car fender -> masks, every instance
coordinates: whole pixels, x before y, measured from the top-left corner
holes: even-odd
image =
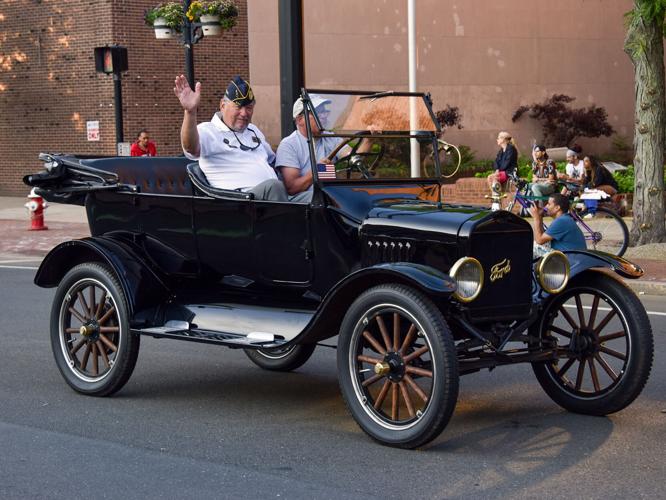
[[[456,281],[447,274],[428,266],[404,262],[383,263],[360,269],[349,275],[339,282],[327,293],[314,316],[306,328],[294,339],[293,343],[313,343],[336,335],[342,320],[352,302],[364,291],[378,285],[390,283],[398,283],[413,287],[427,295],[447,299],[457,288]]]
[[[127,298],[131,318],[137,312],[156,306],[165,301],[169,295],[168,289],[160,278],[149,267],[141,257],[137,248],[133,248],[130,241],[121,240],[108,237],[91,237],[83,239],[67,241],[58,245],[49,252],[42,262],[35,276],[34,283],[42,288],[56,287],[68,271],[77,265],[86,262],[99,262],[107,264],[114,272]]]
[[[589,250],[581,251],[576,250],[564,252],[569,260],[570,266],[570,278],[571,278],[590,268],[607,268],[612,270],[623,278],[634,279],[640,278],[644,273],[643,269],[639,266],[621,257],[601,251]]]

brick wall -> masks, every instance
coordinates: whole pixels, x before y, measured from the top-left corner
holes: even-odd
[[[442,186],[442,200],[446,203],[456,203],[478,205],[490,207],[490,200],[484,197],[490,194],[486,178],[462,178],[453,183]]]
[[[116,43],[128,47],[129,71],[123,74],[122,83],[124,134],[125,141],[132,141],[139,129],[148,128],[157,145],[159,155],[180,155],[179,134],[182,111],[172,91],[174,77],[184,72],[184,48],[175,40],[156,40],[153,32],[143,21],[144,11],[155,4],[155,0],[99,0],[95,2],[70,0],[32,2],[27,0],[0,3],[0,195],[25,195],[28,187],[21,183],[22,176],[42,168],[36,157],[40,151],[103,155],[114,155],[116,150],[113,78],[94,71],[93,47]],[[249,75],[246,1],[236,0],[240,12],[237,27],[220,37],[205,38],[196,45],[194,51],[195,78],[203,84],[199,121],[208,120],[216,110],[228,80],[235,74]],[[87,142],[86,122],[97,120],[100,126],[100,142]]]

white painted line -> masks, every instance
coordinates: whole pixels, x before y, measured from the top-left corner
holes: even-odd
[[[646,311],[648,315],[662,316],[666,316],[666,313],[664,312],[650,311]],[[603,311],[611,311],[611,308],[605,307],[598,307],[598,310]],[[576,309],[576,306],[572,305],[565,305],[566,308],[575,309]],[[591,306],[582,306],[584,310],[585,309],[591,309]]]
[[[37,270],[40,268],[36,267],[20,266],[4,265],[0,265],[0,268],[9,269],[18,269],[33,270]]]
[[[42,259],[36,258],[32,258],[34,259],[20,259],[12,260],[0,261],[0,265],[11,264],[40,261]]]

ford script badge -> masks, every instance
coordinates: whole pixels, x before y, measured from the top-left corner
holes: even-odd
[[[490,277],[490,281],[493,282],[502,278],[509,274],[511,270],[510,259],[506,258],[491,267]]]

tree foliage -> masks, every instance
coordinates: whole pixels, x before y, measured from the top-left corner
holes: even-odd
[[[613,135],[614,131],[608,120],[608,116],[605,108],[592,105],[586,108],[573,108],[569,106],[576,98],[563,94],[554,94],[543,102],[520,106],[513,114],[511,121],[515,122],[523,117],[527,113],[528,117],[536,120],[541,123],[543,136],[542,140],[545,146],[562,146],[571,145],[578,137],[596,137]]]
[[[445,108],[441,110],[435,112],[435,116],[440,125],[442,129],[449,128],[455,126],[459,129],[463,129],[462,120],[462,116],[457,106],[453,107],[447,104]]]

